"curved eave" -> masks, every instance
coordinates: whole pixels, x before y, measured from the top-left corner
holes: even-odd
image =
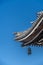
[[[40,15],[40,16],[36,21],[32,27],[25,32],[25,30],[21,35],[17,36],[16,36],[15,40],[19,40],[24,38],[30,34],[34,28],[38,23],[43,16],[43,14]]]
[[[25,34],[25,37],[20,38],[18,37],[15,38],[16,40],[21,41],[26,40],[33,32],[34,34],[34,32],[38,27],[42,21],[43,19],[43,17],[41,17],[37,22],[39,23],[35,25],[35,28],[34,26],[28,35]]]

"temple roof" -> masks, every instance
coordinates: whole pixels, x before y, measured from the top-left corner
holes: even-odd
[[[36,40],[37,37],[38,38],[43,30],[43,11],[42,11],[37,13],[38,17],[34,23],[33,23],[32,27],[31,27],[25,31],[23,32],[18,32],[14,33],[16,37],[15,36],[15,40],[25,43],[23,44],[26,45],[34,42],[34,40]],[[35,41],[36,43],[37,41]],[[39,43],[40,42],[38,42],[38,43]]]

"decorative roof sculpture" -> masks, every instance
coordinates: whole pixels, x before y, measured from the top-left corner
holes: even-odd
[[[15,36],[15,40],[20,41],[18,42],[22,42],[22,47],[34,45],[34,46],[38,45],[36,46],[43,46],[43,11],[39,12],[37,14],[38,17],[36,21],[34,22],[32,27],[27,30],[23,32],[16,32],[14,33],[16,37]],[[30,48],[28,49],[29,50],[30,50]],[[29,53],[30,52],[32,51],[29,51]]]

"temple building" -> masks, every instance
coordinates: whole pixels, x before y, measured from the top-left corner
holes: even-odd
[[[39,12],[38,11],[37,16],[38,16],[35,22],[31,23],[33,24],[32,27],[31,27],[27,30],[23,32],[16,32],[14,33],[16,37],[15,36],[15,40],[20,41],[18,42],[22,42],[22,47],[34,45],[35,46],[43,46],[43,11]]]

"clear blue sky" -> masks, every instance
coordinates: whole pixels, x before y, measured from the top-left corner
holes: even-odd
[[[29,23],[37,18],[36,15],[37,17],[36,13],[39,11],[42,11],[43,9],[43,0],[0,0],[0,65],[43,65],[43,46],[42,48],[40,47],[31,47],[32,51],[32,55],[28,56],[27,52],[27,48],[22,48],[19,42],[14,41],[13,38],[14,37],[12,33],[18,31],[23,31],[27,29],[32,25]]]

